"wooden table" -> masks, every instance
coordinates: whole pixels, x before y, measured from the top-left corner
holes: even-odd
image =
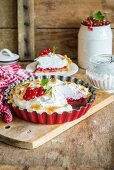
[[[75,170],[86,170],[90,169],[93,170],[114,169],[114,102],[107,106],[73,127],[63,133],[45,144],[36,149],[32,150],[27,150],[14,147],[0,142],[0,170],[19,169],[19,170],[23,169],[28,170],[68,170],[66,169]],[[25,65],[25,63],[22,64]]]

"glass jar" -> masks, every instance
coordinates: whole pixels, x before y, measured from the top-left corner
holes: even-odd
[[[81,25],[78,35],[78,65],[82,68],[87,69],[88,65],[89,67],[89,62],[90,58],[94,58],[94,56],[102,54],[112,54],[112,32],[110,27],[110,23],[109,25],[97,26],[93,26],[92,29],[94,30],[90,30],[87,28],[89,27],[82,24]]]
[[[86,71],[86,74],[89,80],[92,85],[99,89],[101,89],[109,93],[114,93],[114,55],[106,54],[107,55],[103,54],[105,55],[99,55],[95,57],[92,59],[90,59],[90,62],[89,66]]]

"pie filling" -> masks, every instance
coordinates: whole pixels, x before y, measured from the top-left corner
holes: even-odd
[[[67,71],[67,66],[65,66],[61,68],[44,68],[46,69],[39,67],[38,66],[37,71],[40,72],[52,72],[63,71]]]

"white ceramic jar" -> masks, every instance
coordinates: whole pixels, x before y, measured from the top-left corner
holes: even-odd
[[[92,58],[94,58],[94,56],[102,54],[112,54],[112,32],[110,27],[110,23],[109,25],[98,26],[94,26],[92,27],[93,29],[92,31],[87,28],[89,27],[82,24],[81,23],[81,27],[78,34],[78,65],[82,68],[87,69],[90,63],[89,60]]]

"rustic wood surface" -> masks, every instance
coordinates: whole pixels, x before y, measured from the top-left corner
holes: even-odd
[[[0,165],[0,170],[106,170],[103,168],[70,168],[56,167],[52,166],[54,167],[50,167],[36,166],[19,166],[5,165]]]
[[[77,168],[73,167],[75,168],[70,168],[56,167],[52,166],[54,167],[50,167],[38,166],[25,166],[21,165],[23,166],[19,166],[17,165],[18,166],[8,165],[0,165],[0,170],[106,170],[103,168],[98,169],[100,168]]]

